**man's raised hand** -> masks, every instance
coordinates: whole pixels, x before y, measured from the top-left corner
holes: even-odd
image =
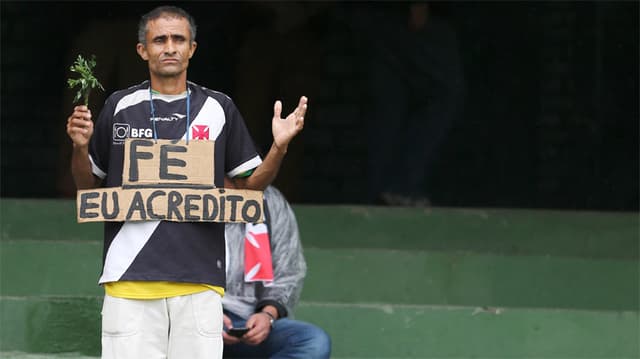
[[[274,115],[272,121],[272,130],[275,146],[281,151],[286,152],[289,142],[304,128],[304,118],[306,113],[308,100],[305,96],[301,96],[298,105],[292,113],[285,118],[281,118],[282,106],[281,101],[277,100],[274,105]]]

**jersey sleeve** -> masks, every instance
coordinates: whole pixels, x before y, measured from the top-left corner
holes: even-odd
[[[227,137],[225,155],[225,173],[231,178],[239,176],[258,167],[262,162],[257,150],[254,142],[250,135],[245,123],[239,111],[233,102],[229,101],[227,112],[228,119],[227,126]]]
[[[114,109],[113,101],[108,97],[94,125],[94,132],[90,141],[89,153],[92,167],[93,174],[102,179],[106,177],[109,166],[110,148],[112,143],[113,133],[113,128],[112,121]]]

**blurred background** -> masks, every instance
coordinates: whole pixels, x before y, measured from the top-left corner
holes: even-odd
[[[197,21],[197,50],[187,73],[190,81],[228,94],[236,102],[261,152],[269,149],[273,102],[280,98],[288,114],[303,94],[311,100],[304,131],[293,140],[275,184],[295,207],[309,270],[296,317],[322,326],[332,337],[334,358],[640,358],[639,223],[639,1],[262,2],[169,2],[190,12]],[[27,359],[69,357],[66,352],[97,356],[100,352],[100,309],[104,290],[95,283],[101,268],[102,224],[76,224],[75,191],[69,169],[71,143],[64,131],[75,91],[68,89],[69,67],[78,55],[97,55],[96,75],[107,91],[92,93],[90,104],[95,119],[109,93],[148,79],[148,68],[135,52],[139,16],[165,2],[55,2],[1,1],[0,319],[0,357]]]
[[[276,184],[293,203],[384,204],[385,184],[413,188],[408,198],[442,207],[492,207],[638,211],[639,120],[638,91],[638,1],[468,2],[245,2],[171,2],[193,14],[196,20],[198,48],[189,68],[189,80],[226,93],[236,102],[261,150],[269,147],[273,101],[283,99],[286,113],[292,110],[301,94],[311,98],[304,131],[293,141]],[[65,133],[66,118],[71,111],[74,92],[66,87],[70,66],[78,54],[97,56],[97,76],[107,91],[92,93],[91,106],[96,118],[107,94],[148,79],[146,64],[135,54],[137,23],[141,15],[161,3],[151,1],[131,2],[59,2],[1,1],[1,196],[12,198],[71,198],[76,194],[69,172],[70,142]]]

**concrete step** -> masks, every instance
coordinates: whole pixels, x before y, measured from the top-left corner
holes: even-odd
[[[102,231],[103,225],[99,223],[77,224],[76,217],[75,200],[30,199],[0,199],[0,214],[1,240],[17,240],[21,239],[38,240],[93,240],[102,238]]]
[[[548,358],[638,358],[640,353],[639,347],[639,321],[637,312],[584,311],[543,309],[505,309],[497,312],[492,308],[461,307],[348,304],[302,303],[299,313],[300,317],[320,325],[332,334],[335,358]]]
[[[99,355],[100,349],[100,328],[101,324],[100,313],[102,301],[102,296],[94,296],[80,297],[72,296],[64,297],[42,296],[11,296],[1,295],[0,300],[0,314],[3,322],[0,333],[0,350],[7,352],[16,351],[31,353],[61,353],[72,352],[87,355]]]
[[[317,248],[364,248],[442,251],[469,251],[481,253],[636,259],[640,258],[638,231],[640,227],[640,218],[637,213],[623,212],[599,212],[515,209],[474,209],[438,208],[420,209],[389,207],[294,205],[304,245]],[[0,199],[0,223],[2,230],[0,239],[91,240],[102,238],[102,225],[98,223],[77,224],[75,220],[75,201],[64,200]],[[39,225],[33,225],[36,217]]]
[[[421,210],[407,208],[295,205],[309,270],[297,317],[322,325],[334,337],[334,358],[500,357],[505,358],[639,358],[639,329],[638,213],[610,213],[498,209],[476,210],[436,208]],[[97,285],[102,259],[102,224],[76,224],[73,200],[22,200],[0,199],[0,357],[37,358],[28,353],[48,353],[45,358],[98,356],[102,289]]]
[[[309,268],[302,299],[316,302],[413,304],[424,305],[444,305],[561,308],[608,310],[639,310],[639,283],[638,262],[634,260],[540,256],[496,255],[490,254],[393,250],[349,249],[322,249],[305,247],[305,254]],[[102,289],[96,284],[101,270],[101,241],[4,240],[0,242],[0,294],[7,296],[89,296],[102,295]]]
[[[438,306],[312,302],[302,301],[296,313],[297,318],[314,323],[326,329],[332,337],[334,358],[594,358],[638,358],[640,351],[638,347],[639,325],[638,312],[618,311],[593,311],[548,309],[459,307]],[[98,356],[100,351],[99,316],[102,297],[2,297],[0,299],[0,313],[5,323],[13,323],[9,330],[4,324],[0,336],[0,347],[3,352],[42,353],[71,353],[84,356]]]
[[[467,252],[513,255],[562,256],[566,257],[640,259],[639,240],[640,218],[637,213],[512,209],[416,208],[348,206],[324,206],[298,205],[293,207],[298,220],[304,245],[317,248],[359,248]]]
[[[17,351],[0,351],[0,358],[7,359],[64,359],[92,359],[99,358],[96,356],[87,356],[77,353],[67,353],[69,352],[61,353],[32,353]]]
[[[309,267],[302,298],[311,301],[351,303],[374,303],[434,305],[491,306],[533,308],[562,308],[608,310],[639,310],[639,266],[636,260],[590,259],[565,257],[501,255],[466,253],[356,249],[324,249],[306,248],[305,252]]]
[[[0,244],[0,293],[5,296],[39,296],[43,295],[68,296],[102,295],[103,291],[96,283],[101,272],[102,254],[102,241],[74,240],[69,241],[53,240],[2,240]]]

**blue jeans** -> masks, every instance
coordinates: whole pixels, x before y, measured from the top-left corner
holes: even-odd
[[[254,346],[242,343],[231,345],[224,345],[223,358],[303,358],[307,359],[324,358],[329,358],[331,351],[331,340],[328,334],[322,329],[309,323],[286,318],[282,318],[274,322],[273,328],[268,336],[263,342],[258,345]],[[234,327],[243,327],[247,320],[231,312],[225,311],[224,313],[231,319]]]

